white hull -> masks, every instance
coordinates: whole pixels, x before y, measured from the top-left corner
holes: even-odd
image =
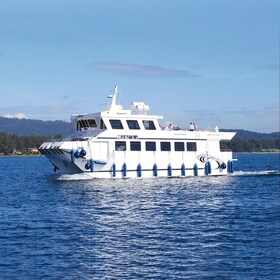
[[[70,141],[46,142],[40,147],[40,151],[63,173],[69,174],[84,173],[92,173],[91,177],[102,178],[117,178],[156,177],[198,176],[211,175],[228,175],[228,170],[227,166],[232,160],[232,152],[223,152],[219,151],[219,145],[214,145],[219,143],[219,141],[203,140],[197,139],[197,146],[198,150],[194,152],[190,151],[157,151],[116,151],[114,148],[114,143],[118,138],[107,141],[98,141],[98,139],[85,142],[81,141],[74,142]],[[81,151],[83,148],[86,152],[86,156],[77,158],[74,156],[76,150]],[[172,149],[172,144],[179,141],[185,143],[191,138],[193,142],[194,137],[177,140],[170,140]],[[211,166],[211,171],[209,175],[206,166],[207,161]],[[208,150],[202,148],[208,145],[209,147],[209,142],[214,146]],[[210,133],[213,138],[213,132],[200,132],[206,135]],[[86,164],[91,164],[91,169],[86,169]],[[162,139],[155,141],[158,147]],[[216,133],[218,138],[222,133]],[[185,132],[191,133],[195,136],[195,132]],[[126,140],[127,144],[131,140]],[[197,164],[197,173],[195,166]],[[226,164],[226,168],[222,164]],[[170,138],[165,138],[166,141]]]

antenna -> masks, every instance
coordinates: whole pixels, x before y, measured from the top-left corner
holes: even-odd
[[[119,93],[118,90],[118,84],[116,84],[113,90],[110,91],[114,93],[112,94],[107,96],[108,98],[112,98],[111,106],[110,104],[107,108],[107,110],[109,110],[109,111],[113,109],[114,110],[122,110],[122,106],[121,105],[117,105],[116,102],[117,94]]]
[[[116,104],[116,98],[118,91],[118,84],[116,84],[113,90],[110,91],[114,93],[109,95],[108,94],[107,98],[112,98],[111,106],[115,106]]]
[[[116,104],[116,98],[118,91],[118,84],[116,84],[114,90],[113,91],[114,93],[112,97],[112,104],[110,105],[115,106]]]

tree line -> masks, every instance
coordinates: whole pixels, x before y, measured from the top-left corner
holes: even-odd
[[[27,153],[29,148],[37,148],[45,141],[50,137],[40,136],[34,136],[36,135],[30,136],[18,136],[13,134],[13,135],[1,132],[0,133],[0,154],[12,154],[16,152],[25,153]]]
[[[267,152],[280,151],[280,142],[279,138],[263,139],[243,139],[235,137],[233,140],[229,141],[222,141],[220,142],[220,146],[222,150],[230,150],[234,152]]]
[[[255,152],[276,151],[280,151],[280,142],[279,138],[263,139],[241,139],[236,137],[230,141],[221,141],[220,146],[222,150],[230,150],[234,152]],[[14,134],[8,134],[0,131],[0,154],[12,154],[16,151],[22,153],[28,153],[28,148],[39,148],[41,144],[51,137],[34,135],[30,136],[18,136]],[[57,135],[53,138],[62,138],[61,135]]]

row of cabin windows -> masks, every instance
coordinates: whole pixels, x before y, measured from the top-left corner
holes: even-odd
[[[129,129],[135,130],[139,130],[140,128],[139,124],[137,120],[126,120],[126,122],[128,126]],[[149,120],[143,120],[143,125],[146,130],[156,130],[156,128],[154,122]],[[112,129],[123,129],[123,125],[121,121],[122,120],[109,120],[109,121],[111,125]]]
[[[197,143],[195,142],[184,142],[174,142],[174,151],[197,151]],[[127,151],[127,146],[126,148],[127,142],[125,141],[116,141],[115,144],[115,150],[118,151]],[[141,142],[139,141],[130,141],[130,151],[141,151]],[[152,141],[146,141],[145,144],[145,150],[148,151],[156,151],[156,142]],[[161,142],[160,143],[160,151],[171,151],[171,142],[163,141]]]
[[[94,128],[98,127],[95,119],[82,119],[77,121],[76,129],[77,131],[83,129]],[[140,130],[140,126],[137,120],[126,120],[127,125],[129,129],[134,130]],[[123,129],[123,125],[121,121],[121,120],[110,119],[109,121],[111,125],[112,129]],[[150,120],[143,120],[143,125],[146,130],[156,130],[156,128],[154,122]],[[106,127],[102,119],[100,121],[100,128],[102,129],[106,129]]]

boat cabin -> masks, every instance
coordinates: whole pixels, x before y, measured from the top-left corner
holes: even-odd
[[[109,106],[107,111],[103,111],[99,113],[90,114],[82,115],[75,115],[71,117],[71,121],[74,126],[76,131],[93,130],[91,129],[98,130],[124,130],[161,130],[161,127],[159,123],[159,119],[163,119],[163,116],[146,115],[149,110],[149,106],[142,102],[133,102],[131,106],[131,110],[123,110],[121,105],[112,106]]]

